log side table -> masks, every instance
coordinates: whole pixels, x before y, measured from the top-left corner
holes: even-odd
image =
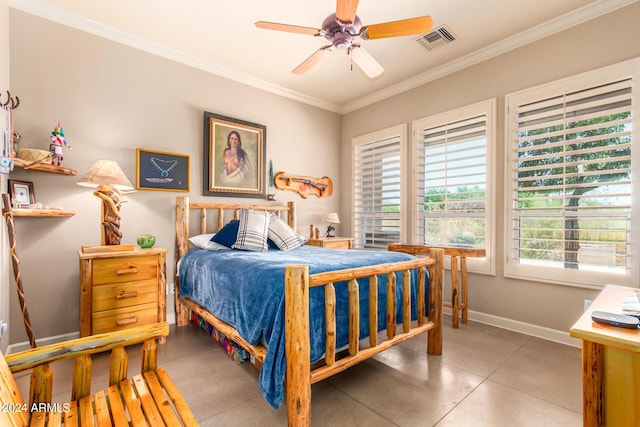
[[[414,255],[428,255],[431,248],[439,248],[444,249],[444,255],[451,257],[452,298],[451,302],[444,301],[443,305],[452,308],[452,324],[453,328],[459,328],[460,311],[462,315],[462,323],[466,324],[468,320],[468,291],[467,258],[482,258],[486,256],[486,249],[476,248],[444,247],[398,244],[393,243],[389,245],[389,251],[398,251],[408,253]]]

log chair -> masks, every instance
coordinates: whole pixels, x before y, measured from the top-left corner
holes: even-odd
[[[100,334],[44,346],[5,356],[0,353],[0,420],[1,426],[60,426],[109,426],[136,425],[169,426],[198,426],[197,422],[190,409],[165,370],[157,367],[157,356],[156,339],[169,335],[169,325],[165,322],[114,332]],[[52,403],[52,390],[53,378],[50,363],[75,357],[70,403]],[[91,394],[92,355],[111,350],[108,388]],[[141,372],[127,379],[128,357],[124,347],[141,343]],[[32,369],[28,405],[23,398],[12,374]]]

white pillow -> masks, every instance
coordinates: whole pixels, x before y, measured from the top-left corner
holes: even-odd
[[[189,242],[195,246],[202,249],[209,250],[215,250],[228,249],[227,247],[218,243],[209,240],[216,234],[200,234],[202,235],[193,236],[189,238]]]
[[[268,248],[267,240],[269,223],[269,213],[265,211],[260,211],[245,209],[241,209],[239,216],[239,224],[236,242],[232,246],[232,248],[252,251],[267,252]]]
[[[303,245],[307,242],[307,238],[298,235],[295,230],[290,227],[282,218],[275,214],[271,213],[269,220],[268,238],[282,251],[287,251]]]

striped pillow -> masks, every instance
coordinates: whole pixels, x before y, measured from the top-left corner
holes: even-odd
[[[241,209],[239,215],[239,224],[236,242],[231,247],[235,249],[239,249],[262,252],[268,252],[268,247],[267,241],[269,222],[269,213],[265,211],[258,211],[246,209]]]
[[[303,245],[306,243],[307,239],[299,235],[281,218],[278,215],[271,213],[269,220],[268,237],[281,251],[287,251]]]

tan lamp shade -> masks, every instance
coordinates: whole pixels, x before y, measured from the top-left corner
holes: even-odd
[[[100,185],[108,185],[117,190],[122,191],[130,191],[134,189],[132,184],[119,166],[117,162],[110,160],[98,160],[81,179],[77,184],[86,187],[96,187]]]
[[[337,213],[330,213],[327,218],[326,221],[326,223],[333,224],[339,224],[340,222],[339,218]]]

